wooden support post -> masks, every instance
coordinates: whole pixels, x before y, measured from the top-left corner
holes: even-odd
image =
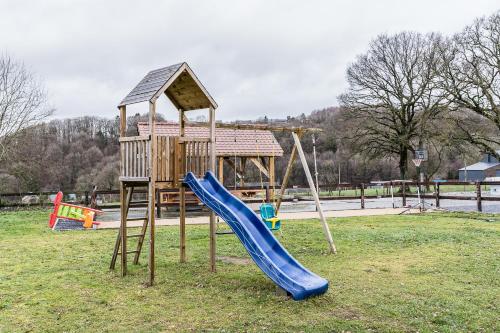
[[[274,201],[275,197],[275,157],[273,156],[269,158],[269,187],[271,200]]]
[[[186,262],[187,258],[186,253],[186,221],[185,217],[186,209],[185,193],[185,189],[182,183],[183,182],[179,182],[179,188],[180,204],[179,208],[180,222],[180,262]],[[180,174],[184,177],[186,172],[186,155],[185,144],[181,144],[181,170]],[[179,110],[180,137],[185,137],[185,119],[183,110]]]
[[[440,208],[440,185],[439,183],[435,183],[435,193],[436,207],[439,208]]]
[[[210,141],[210,170],[215,173],[216,162],[215,139],[216,141],[215,132],[215,110],[212,105],[209,109]],[[210,229],[209,227],[210,239],[210,270],[215,273],[216,269],[216,253],[215,214],[212,210],[210,216]]]
[[[402,206],[405,207],[406,207],[406,184],[404,181],[402,184]]]
[[[160,191],[158,190],[156,190],[156,216],[157,218],[161,218],[161,208]]]
[[[149,235],[149,253],[148,260],[149,282],[150,287],[154,284],[155,270],[155,214],[154,210],[155,204],[155,182],[157,174],[156,170],[157,164],[157,146],[155,127],[155,102],[149,102],[149,122],[150,136],[149,169],[150,180],[148,185],[148,201],[149,227],[150,234]]]
[[[221,184],[223,184],[224,178],[224,159],[223,157],[219,157],[218,160],[218,179]]]
[[[125,137],[126,133],[126,120],[127,122],[126,115],[126,106],[121,106],[119,107],[120,115],[120,137]]]
[[[276,207],[276,214],[278,214],[282,201],[285,192],[287,187],[289,178],[296,158],[297,152],[297,148],[295,144],[292,148],[291,154],[287,166],[283,180],[281,186],[279,195],[277,200]],[[297,135],[299,139],[299,141],[302,135],[300,131]]]
[[[123,182],[120,182],[120,213],[121,219],[120,217],[121,224],[120,222],[121,252],[121,276],[125,276],[127,273],[127,201],[126,188]]]
[[[482,205],[481,188],[481,182],[476,182],[476,186],[477,202],[477,208],[478,212],[482,212]]]
[[[97,192],[97,186],[94,185],[93,188],[93,190],[91,194],[90,201],[90,207],[94,209],[97,209],[97,195],[96,190]]]
[[[241,176],[240,179],[240,188],[242,188],[244,187],[245,177],[246,161],[246,157],[240,157],[239,172]]]
[[[311,192],[314,198],[323,228],[326,238],[329,244],[330,251],[333,253],[336,253],[336,248],[334,244],[332,236],[325,217],[319,200],[319,196],[316,190],[316,187],[309,169],[306,158],[301,145],[300,140],[298,136],[295,132],[291,132],[301,161],[308,181]]]
[[[361,183],[360,188],[361,204],[361,209],[364,209],[365,207],[365,187],[364,183]]]
[[[121,262],[121,275],[124,276],[127,274],[127,242],[126,244],[127,236],[127,210],[128,210],[126,197],[127,198],[125,186],[123,182],[120,182],[120,226],[121,248],[122,254],[120,258]],[[126,106],[119,106],[120,116],[120,137],[124,137],[126,133]],[[123,170],[124,166],[121,164],[121,173],[123,176]],[[124,152],[120,150],[122,155]]]

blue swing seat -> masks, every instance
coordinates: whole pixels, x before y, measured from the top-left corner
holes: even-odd
[[[275,210],[273,205],[269,203],[265,203],[265,204],[260,205],[260,214],[263,221],[269,229],[273,231],[275,230],[279,230],[281,227],[281,221],[276,215]]]

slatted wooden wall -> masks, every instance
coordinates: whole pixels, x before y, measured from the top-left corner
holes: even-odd
[[[120,138],[121,160],[121,177],[130,178],[144,178],[149,177],[148,162],[148,156],[150,141],[148,136],[138,136],[134,137],[126,137]]]

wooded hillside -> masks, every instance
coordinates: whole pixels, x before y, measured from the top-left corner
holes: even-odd
[[[17,137],[13,148],[15,153],[0,164],[0,192],[52,191],[59,190],[68,191],[81,191],[90,190],[94,184],[100,189],[116,189],[118,184],[119,163],[118,120],[95,117],[84,117],[71,119],[54,120],[26,129]],[[342,120],[342,111],[335,106],[296,117],[291,117],[278,123],[299,126],[320,127],[325,131],[317,136],[316,144],[319,179],[321,186],[335,187],[339,180],[339,167],[342,182],[354,183],[398,178],[399,173],[396,160],[389,158],[366,158],[359,154],[349,141],[343,140],[343,136],[350,130]],[[446,178],[456,178],[458,168],[463,166],[461,156],[450,150],[441,155],[442,162],[433,175]],[[282,178],[292,145],[292,136],[288,133],[276,133],[277,138],[285,152],[285,157],[277,159],[276,169],[278,182]],[[291,177],[290,185],[306,185],[306,180],[298,161]],[[137,132],[137,122],[147,120],[146,116],[135,115],[128,118],[128,133],[134,136]],[[314,170],[312,153],[313,149],[311,134],[302,139],[304,150],[309,155],[310,169]],[[248,167],[247,182],[259,182],[260,178],[256,168]],[[275,121],[263,117],[253,123],[274,123]],[[225,178],[228,185],[232,184],[231,169]],[[410,167],[410,177],[415,177],[415,169]],[[437,165],[437,161],[430,161],[431,165]]]

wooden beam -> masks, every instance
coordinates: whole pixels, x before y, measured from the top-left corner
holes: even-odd
[[[218,179],[221,184],[223,184],[224,178],[224,158],[222,157],[218,157]]]
[[[127,273],[127,217],[128,205],[125,185],[122,181],[120,184],[120,222],[121,252],[122,250],[121,259],[121,276],[125,276]]]
[[[180,217],[180,262],[186,262],[186,217],[186,210],[185,189],[182,183],[183,182],[179,182],[179,191],[180,201],[179,205]],[[184,178],[186,171],[186,148],[185,144],[181,144],[181,154],[182,158],[181,163],[181,174]],[[185,135],[185,118],[183,110],[179,109],[180,141]]]
[[[279,196],[276,205],[276,213],[277,215],[281,206],[283,196],[284,196],[293,167],[293,165],[295,161],[297,153],[297,147],[294,143],[294,145],[292,148],[291,154],[289,159],[285,173],[280,190]],[[299,139],[299,141],[302,136],[302,134],[300,131],[297,135]]]
[[[126,135],[126,106],[124,105],[119,107],[120,113],[120,136],[123,137]]]
[[[155,210],[154,212],[155,204],[155,192],[156,188],[155,184],[157,164],[157,144],[155,128],[156,109],[155,102],[149,102],[149,127],[151,138],[149,156],[149,161],[150,181],[148,185],[148,204],[149,224],[150,224],[148,265],[149,277],[149,284],[151,287],[154,283],[155,271]]]
[[[237,177],[241,179],[243,176],[238,172],[237,168],[238,167],[234,164],[237,163],[229,158],[225,159],[225,160],[235,172]]]
[[[269,158],[269,182],[270,184],[269,188],[271,192],[270,194],[271,200],[272,201],[274,202],[275,196],[275,157],[273,156]]]
[[[257,166],[258,169],[268,178],[270,178],[270,174],[266,167],[262,164],[260,160],[254,157],[251,157],[249,158],[252,163]]]
[[[215,125],[216,128],[239,129],[260,130],[267,130],[275,132],[291,132],[300,133],[298,132],[307,133],[314,133],[323,132],[322,128],[312,128],[292,126],[277,126],[262,124],[249,124],[227,123],[217,122]],[[195,122],[191,122],[189,126],[198,127],[206,127],[205,123]]]
[[[210,171],[215,172],[216,159],[215,142],[216,138],[215,127],[215,109],[213,105],[209,109],[209,114],[210,136]],[[215,214],[212,210],[210,213],[210,260],[210,270],[215,273],[216,270],[216,253]]]
[[[330,251],[333,253],[336,253],[336,248],[329,228],[321,205],[319,200],[319,196],[316,190],[316,186],[315,185],[307,163],[307,161],[300,142],[300,138],[298,137],[297,133],[293,132],[292,134],[295,144],[298,153],[303,166],[310,189],[316,204],[317,208],[326,238],[329,244]]]
[[[124,276],[127,274],[127,250],[126,245],[127,235],[126,231],[127,225],[126,225],[128,206],[125,184],[122,182],[120,182],[120,233],[122,250],[121,261],[121,275]],[[124,137],[126,134],[126,106],[119,106],[120,114],[120,137]],[[120,149],[122,155],[121,160],[124,161],[123,157],[124,151]],[[121,174],[123,174],[123,170],[124,166],[122,162],[121,169]]]
[[[245,157],[240,157],[239,172],[241,176],[240,179],[240,187],[244,187],[244,181],[245,176],[246,162],[247,158]]]

